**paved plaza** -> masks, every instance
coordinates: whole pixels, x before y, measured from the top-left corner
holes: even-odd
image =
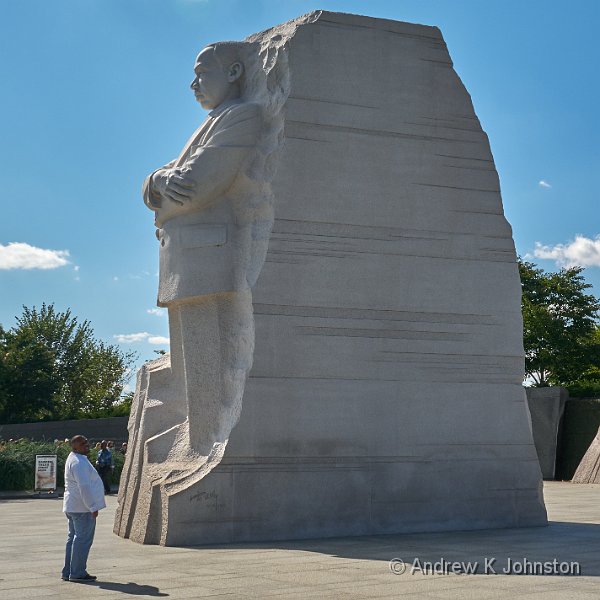
[[[0,500],[0,599],[15,600],[28,598],[97,599],[160,597],[173,599],[216,598],[355,599],[376,598],[484,600],[489,599],[591,600],[600,597],[600,485],[576,485],[568,483],[545,482],[545,495],[551,523],[549,527],[536,528],[325,539],[291,542],[242,544],[226,547],[170,548],[137,545],[112,534],[112,522],[117,498],[108,496],[108,508],[101,513],[89,564],[89,571],[99,577],[95,584],[79,584],[60,581],[66,525],[59,499]],[[524,567],[535,570],[535,562],[551,562],[555,559],[574,572],[571,563],[579,563],[580,575],[544,575],[500,574],[512,562],[514,570]],[[417,568],[426,562],[439,563],[442,559],[449,562],[463,562],[466,568],[478,568],[475,574],[424,574]],[[394,558],[402,559],[407,570],[401,575],[392,574],[389,561]],[[485,558],[497,560],[488,566],[499,574],[485,573]],[[402,563],[397,561],[393,568],[402,571]]]

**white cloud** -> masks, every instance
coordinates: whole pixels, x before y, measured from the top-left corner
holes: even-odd
[[[166,316],[167,312],[166,309],[162,308],[151,308],[146,311],[148,314],[160,317]]]
[[[151,334],[144,332],[138,332],[140,333],[120,334],[115,334],[113,337],[120,343],[135,343],[145,341]]]
[[[151,334],[147,332],[138,332],[140,333],[120,334],[115,334],[113,337],[120,343],[132,343],[147,342],[151,344],[156,345],[169,344],[169,338],[162,336],[158,336]]]
[[[74,271],[77,272],[80,270],[80,266],[79,265],[75,265],[73,268]]]
[[[45,270],[58,268],[68,264],[69,250],[53,250],[38,248],[22,242],[10,242],[5,246],[0,243],[0,270],[25,269],[43,269]]]
[[[552,185],[547,182],[544,180],[540,180],[538,183],[539,186],[543,188],[552,188]]]
[[[558,266],[563,267],[579,266],[586,267],[600,267],[600,234],[593,239],[581,235],[577,235],[574,240],[566,244],[558,244],[554,246],[547,246],[537,242],[535,246],[534,254],[536,258],[554,260]]]

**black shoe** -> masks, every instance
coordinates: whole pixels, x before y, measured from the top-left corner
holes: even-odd
[[[85,577],[79,578],[75,578],[71,577],[70,576],[69,581],[74,582],[89,582],[96,581],[97,577],[86,573]]]
[[[69,581],[69,577],[61,576],[61,579],[64,581]]]

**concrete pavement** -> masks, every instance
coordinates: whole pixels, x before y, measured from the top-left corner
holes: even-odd
[[[599,598],[600,556],[600,485],[578,485],[567,483],[545,482],[545,496],[551,522],[550,527],[327,539],[259,544],[243,544],[227,547],[171,548],[137,545],[112,534],[112,520],[116,505],[116,497],[108,497],[108,508],[101,513],[89,563],[89,571],[99,577],[95,584],[68,583],[60,580],[67,522],[61,512],[61,499],[3,500],[0,505],[0,598],[11,600],[35,598],[90,599],[111,599],[164,597],[175,600],[202,598],[363,599],[368,598],[508,600],[590,600]],[[513,562],[513,568],[537,568],[535,563],[554,560],[579,564],[581,575],[541,575],[491,574],[490,568],[500,572]],[[427,561],[436,564],[439,573],[441,560],[462,562],[466,568],[476,568],[477,574],[427,574],[418,570]],[[402,559],[407,570],[401,576],[391,572],[389,562],[392,558]],[[485,574],[485,558],[496,559]],[[393,568],[401,570],[401,563],[397,562]]]

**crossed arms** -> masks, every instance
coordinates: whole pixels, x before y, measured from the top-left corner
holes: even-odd
[[[148,207],[156,212],[156,219],[159,226],[167,220],[180,214],[203,210],[212,204],[230,188],[252,149],[256,147],[261,127],[260,109],[256,104],[240,103],[227,109],[210,125],[208,134],[197,144],[192,144],[182,159],[172,161],[149,176],[144,183],[143,190],[144,200]]]

